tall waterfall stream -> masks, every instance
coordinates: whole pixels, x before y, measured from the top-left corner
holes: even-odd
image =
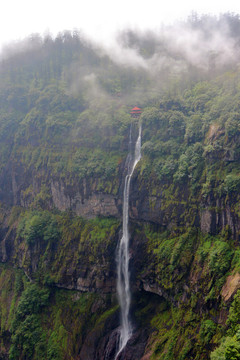
[[[129,314],[131,299],[130,283],[129,262],[129,233],[128,229],[129,215],[129,195],[131,179],[135,168],[137,164],[141,158],[141,125],[139,125],[139,132],[137,140],[135,146],[134,154],[131,153],[131,132],[130,135],[130,146],[129,154],[127,160],[127,167],[128,165],[127,173],[125,179],[123,199],[123,215],[122,236],[119,245],[117,253],[117,290],[118,298],[120,306],[121,318],[121,323],[119,344],[115,360],[118,356],[125,347],[132,334],[132,326],[129,318]]]

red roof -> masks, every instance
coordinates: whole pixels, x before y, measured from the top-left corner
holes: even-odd
[[[138,115],[142,113],[140,112],[142,112],[140,108],[136,107],[135,107],[131,110],[130,114],[134,114],[132,115],[137,114],[138,114]]]
[[[141,111],[141,109],[137,107],[135,107],[130,111],[135,111],[133,112],[137,111]]]

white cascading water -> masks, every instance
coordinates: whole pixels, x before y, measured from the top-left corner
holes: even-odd
[[[139,125],[139,132],[137,140],[135,145],[134,156],[135,157],[131,156],[131,133],[130,136],[130,153],[127,161],[128,163],[128,170],[125,179],[123,201],[123,214],[122,237],[119,244],[117,255],[117,291],[121,314],[121,324],[119,344],[118,350],[115,358],[116,360],[118,356],[125,347],[132,334],[132,328],[129,316],[130,305],[131,299],[130,284],[129,261],[129,233],[128,229],[129,215],[129,196],[130,184],[133,173],[135,168],[137,164],[141,158],[141,125]]]

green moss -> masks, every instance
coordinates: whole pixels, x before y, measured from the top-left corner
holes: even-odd
[[[218,238],[211,237],[207,237],[206,241],[204,241],[202,245],[198,248],[197,255],[200,262],[202,263],[206,262],[208,268],[214,277],[215,276],[220,277],[225,274],[228,269],[230,268],[231,262],[233,255],[233,251],[229,243],[225,242]]]
[[[216,331],[216,325],[212,320],[208,319],[201,323],[200,331],[199,333],[200,339],[203,345],[205,345],[209,343]]]
[[[79,350],[86,335],[93,329],[104,325],[104,322],[117,310],[118,306],[112,305],[109,297],[103,297],[93,294],[82,294],[75,291],[60,290],[56,289],[50,292],[48,288],[43,288],[38,285],[31,283],[24,284],[25,280],[21,282],[20,277],[21,273],[17,269],[15,277],[15,270],[2,265],[0,276],[1,289],[0,293],[1,329],[1,337],[11,328],[12,336],[11,340],[10,359],[21,359],[21,358],[38,360],[49,359],[56,359],[60,360],[74,358],[79,354]],[[92,311],[94,304],[102,304],[101,306],[97,305],[97,313]],[[0,346],[0,351],[5,349],[3,342]]]

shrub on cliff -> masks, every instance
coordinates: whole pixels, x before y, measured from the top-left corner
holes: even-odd
[[[10,360],[16,360],[22,358],[31,360],[36,348],[38,348],[38,359],[45,359],[45,346],[41,347],[45,342],[43,338],[44,334],[41,324],[40,313],[41,309],[48,304],[49,294],[48,289],[40,289],[36,284],[30,284],[23,293],[17,308],[11,325],[12,339],[12,345],[10,349]]]
[[[207,344],[209,343],[216,331],[216,325],[212,320],[208,319],[204,321],[203,321],[201,325],[200,332],[200,334],[201,342],[206,345]]]
[[[60,231],[57,224],[56,220],[53,215],[45,211],[40,212],[36,211],[32,211],[34,212],[27,213],[23,218],[19,224],[18,229],[18,235],[24,238],[29,245],[34,243],[38,240],[43,240],[48,242],[51,241],[55,241],[60,235]]]
[[[231,193],[239,191],[240,187],[240,176],[236,174],[228,174],[225,179],[224,182],[224,188],[226,191],[226,192],[230,194]]]
[[[215,350],[211,353],[210,358],[212,360],[239,360],[240,358],[240,344],[235,338],[227,337],[228,338],[224,338],[220,346]]]

